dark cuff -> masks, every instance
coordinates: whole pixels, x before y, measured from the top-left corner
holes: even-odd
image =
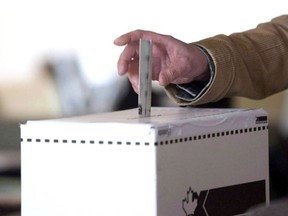
[[[176,84],[176,92],[175,96],[179,99],[186,102],[192,102],[200,97],[201,97],[211,84],[214,77],[215,70],[215,66],[213,61],[211,57],[207,51],[202,47],[197,47],[204,53],[207,58],[209,66],[210,75],[210,79],[207,81],[193,81],[189,83],[183,84]]]

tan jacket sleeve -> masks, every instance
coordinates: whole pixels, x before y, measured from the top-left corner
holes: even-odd
[[[219,35],[193,43],[204,48],[211,56],[215,65],[215,74],[212,83],[204,94],[196,100],[192,102],[181,101],[175,97],[176,85],[170,85],[166,87],[167,94],[179,105],[195,105],[218,101],[224,97],[239,96],[255,99],[261,99],[288,88],[288,15],[284,15],[273,19],[267,23],[260,24],[254,29],[239,33],[235,33],[228,36],[224,35]]]

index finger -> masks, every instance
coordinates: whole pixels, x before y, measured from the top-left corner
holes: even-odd
[[[140,38],[148,40],[152,40],[152,41],[157,43],[162,42],[160,43],[165,43],[165,40],[162,38],[166,36],[150,31],[139,30],[135,30],[130,32],[129,32],[120,36],[114,40],[114,44],[120,46],[127,45],[125,44],[133,43],[140,40]]]

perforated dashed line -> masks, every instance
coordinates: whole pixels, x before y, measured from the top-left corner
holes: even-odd
[[[268,126],[257,126],[259,127],[246,128],[242,129],[238,129],[227,131],[215,132],[206,134],[198,135],[191,136],[182,138],[177,138],[169,140],[156,142],[153,144],[156,146],[163,146],[165,143],[165,145],[169,143],[171,144],[175,144],[189,141],[189,142],[193,141],[209,139],[214,138],[227,136],[231,136],[246,133],[250,133],[264,130],[268,130]]]
[[[268,126],[257,126],[259,127],[246,128],[242,129],[238,129],[227,131],[215,132],[206,134],[189,136],[187,137],[179,137],[174,139],[162,140],[154,143],[155,146],[164,146],[170,144],[174,144],[186,142],[190,142],[200,140],[210,139],[213,138],[227,136],[231,136],[246,133],[250,133],[264,130],[268,130]],[[33,142],[42,143],[40,142],[49,143],[57,143],[88,144],[97,144],[104,145],[102,144],[115,145],[113,144],[120,145],[134,145],[139,146],[141,145],[148,146],[152,143],[148,142],[144,142],[134,141],[136,142],[128,141],[114,141],[110,140],[106,141],[102,140],[87,140],[81,139],[83,140],[71,139],[72,140],[64,139],[49,139],[43,138],[45,139],[35,138],[36,139],[29,138],[25,139],[21,138],[21,142],[25,141],[28,142]]]

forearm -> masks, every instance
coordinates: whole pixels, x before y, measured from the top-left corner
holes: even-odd
[[[212,59],[215,66],[215,72],[213,80],[206,91],[202,95],[191,102],[183,101],[175,98],[175,86],[171,85],[166,88],[172,98],[180,105],[194,105],[217,101],[225,97],[240,96],[256,99],[260,99],[288,88],[288,16],[283,16],[275,19],[268,23],[262,24],[256,28],[245,32],[232,34],[231,36],[220,35],[194,43],[202,47],[208,52]]]

